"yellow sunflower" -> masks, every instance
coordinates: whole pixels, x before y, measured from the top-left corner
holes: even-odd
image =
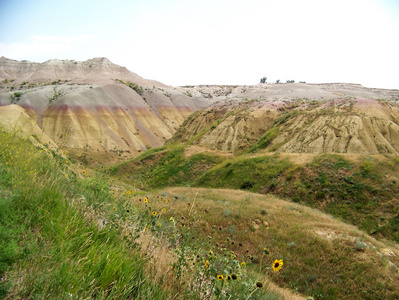
[[[154,210],[152,213],[153,216],[156,216],[157,214],[156,210],[155,212]]]
[[[142,200],[146,203],[149,201],[147,200],[149,199],[145,198]]]
[[[217,275],[217,279],[221,281],[222,279],[223,281],[224,276],[222,275]]]
[[[166,213],[166,208],[164,208],[162,209],[163,213]]]
[[[275,272],[279,271],[282,268],[283,262],[282,258],[281,260],[275,260],[275,262],[273,264],[273,271]]]
[[[209,262],[207,259],[205,262],[205,268],[209,268]]]

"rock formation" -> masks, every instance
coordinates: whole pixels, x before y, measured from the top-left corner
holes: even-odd
[[[171,137],[185,118],[193,112],[209,105],[212,101],[202,97],[190,97],[172,88],[156,81],[144,79],[123,67],[117,66],[105,58],[96,58],[81,62],[65,60],[50,60],[43,63],[34,63],[26,61],[17,61],[0,57],[0,106],[16,104],[24,108],[46,134],[59,145],[70,148],[88,148],[99,151],[127,151],[136,154],[148,148],[161,146],[165,140]]]
[[[187,119],[174,137],[173,141],[187,142],[219,150],[239,153],[250,149],[297,153],[348,153],[371,154],[390,153],[399,154],[399,94],[398,90],[371,89],[352,84],[281,84],[261,85],[246,87],[202,87],[199,92],[219,101],[208,108],[198,111]],[[199,90],[192,87],[189,92],[193,93]]]

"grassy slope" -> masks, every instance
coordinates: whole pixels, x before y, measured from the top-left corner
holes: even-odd
[[[275,282],[306,295],[310,295],[318,299],[396,299],[399,295],[399,277],[397,273],[398,268],[391,263],[398,265],[399,261],[397,257],[390,257],[379,254],[386,248],[390,248],[398,255],[398,251],[374,239],[352,226],[345,224],[315,210],[294,203],[281,200],[271,195],[260,195],[237,190],[220,190],[182,187],[163,189],[159,192],[153,192],[148,194],[152,209],[159,210],[166,207],[165,219],[174,217],[179,227],[190,228],[189,239],[194,238],[196,244],[206,245],[215,252],[222,252],[226,249],[235,253],[240,261],[246,261],[248,268],[267,275]],[[282,271],[274,273],[271,269],[271,264],[276,259],[283,259],[284,263]],[[132,203],[140,204],[140,200],[134,197]],[[269,250],[270,255],[265,255],[264,248]],[[162,198],[169,199],[166,205]]]
[[[204,154],[198,154],[194,155],[189,158],[184,157],[184,146],[178,146],[176,147],[162,148],[150,150],[139,156],[129,161],[120,164],[107,170],[110,175],[129,183],[141,189],[155,189],[164,187],[170,185],[190,185],[194,179],[200,176],[211,167],[223,161],[222,157],[215,156]]]
[[[30,143],[0,131],[0,236],[1,241],[0,250],[0,297],[18,298],[41,299],[45,298],[60,299],[71,297],[104,299],[109,298],[127,299],[132,297],[141,299],[156,298],[164,298],[165,292],[146,279],[144,268],[146,262],[139,251],[122,242],[122,237],[110,227],[99,227],[95,218],[95,209],[105,204],[111,197],[106,185],[93,179],[80,180],[75,172],[71,171],[66,160],[59,157],[52,157],[43,151],[38,151]]]
[[[312,206],[352,224],[356,225],[368,233],[383,237],[399,242],[399,212],[397,208],[399,204],[398,195],[395,191],[399,190],[399,160],[395,157],[388,157],[382,160],[378,160],[370,157],[362,157],[359,163],[352,162],[339,155],[320,155],[315,157],[313,162],[305,165],[296,165],[285,159],[280,159],[278,155],[270,156],[251,156],[245,155],[230,159],[208,154],[199,154],[186,158],[184,154],[184,147],[175,147],[170,148],[164,147],[161,151],[153,150],[149,153],[110,169],[110,174],[144,189],[161,188],[167,186],[199,186],[204,187],[241,189],[265,194],[270,193],[304,204]]]

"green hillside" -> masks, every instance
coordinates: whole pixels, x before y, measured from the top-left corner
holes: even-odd
[[[162,188],[168,186],[193,186],[213,188],[225,188],[240,189],[263,194],[271,193],[282,198],[314,207],[354,225],[370,234],[399,242],[399,210],[398,190],[399,186],[399,159],[395,156],[388,156],[380,158],[369,156],[359,156],[356,162],[346,158],[345,155],[329,154],[316,155],[311,163],[303,165],[297,165],[277,155],[244,155],[233,158],[227,158],[216,155],[199,153],[186,158],[184,146],[174,146],[151,150],[134,159],[108,169],[109,174],[119,179],[145,190]]]

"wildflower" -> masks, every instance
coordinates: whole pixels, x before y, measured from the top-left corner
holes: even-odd
[[[158,226],[159,228],[163,226],[162,225],[161,223],[158,223]]]
[[[261,282],[257,282],[256,284],[257,288],[262,288],[263,287],[263,283]]]
[[[282,258],[281,260],[275,260],[275,262],[273,264],[273,271],[275,272],[279,271],[282,268],[283,262]]]
[[[162,209],[163,213],[166,213],[166,208],[164,208]]]
[[[153,216],[156,216],[157,214],[156,210],[155,212],[154,210],[152,213]]]
[[[266,248],[263,249],[263,250],[266,255],[270,255],[270,253],[268,249]]]
[[[205,268],[209,268],[209,262],[210,261],[206,260],[204,266],[205,264]]]
[[[127,192],[126,190],[126,194],[130,194],[130,190],[128,190]]]
[[[125,211],[128,213],[131,211],[128,209]]]
[[[174,221],[174,217],[170,217],[169,221],[170,220],[172,223]]]
[[[221,281],[221,279],[222,281],[224,277],[222,276],[224,275],[217,275],[217,279]]]
[[[86,174],[86,170],[83,170],[82,173],[85,174]]]
[[[146,197],[142,200],[146,203],[148,202],[148,199]]]
[[[241,267],[245,267],[246,265],[245,261],[244,263],[243,261],[241,264]]]
[[[115,207],[113,207],[113,210],[116,211],[118,209]]]
[[[237,280],[238,278],[236,274],[232,274],[231,276],[233,280]]]
[[[165,205],[166,203],[167,205],[168,201],[167,199],[163,200],[165,201]]]
[[[231,280],[231,276],[230,275],[226,275],[226,279],[229,280]]]

